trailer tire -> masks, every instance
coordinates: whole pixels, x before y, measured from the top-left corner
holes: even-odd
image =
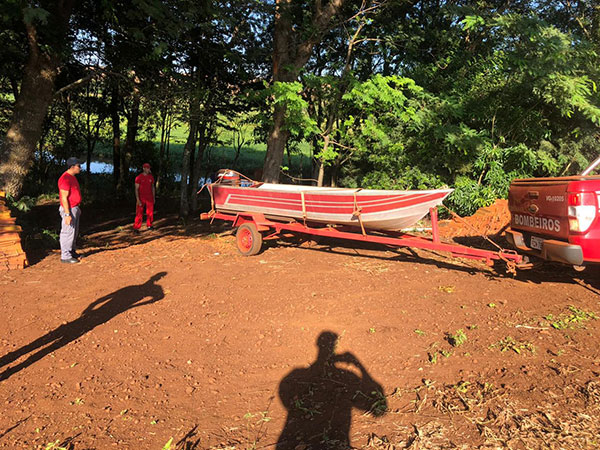
[[[236,233],[236,242],[238,250],[243,256],[250,256],[258,254],[260,252],[262,245],[262,235],[257,229],[256,225],[252,223],[245,223],[239,227]]]

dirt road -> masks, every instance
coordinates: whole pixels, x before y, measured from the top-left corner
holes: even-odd
[[[560,266],[547,266],[511,279],[477,263],[456,261],[433,253],[342,247],[332,241],[311,245],[294,241],[274,243],[258,256],[247,258],[237,255],[232,236],[212,234],[204,225],[179,226],[159,221],[157,230],[132,237],[126,226],[88,232],[81,265],[60,265],[57,252],[40,257],[30,269],[0,273],[0,402],[0,448],[46,448],[52,443],[68,448],[162,449],[172,437],[172,448],[226,449],[277,448],[347,448],[346,439],[356,448],[413,448],[536,447],[589,448],[599,444],[600,418],[600,329],[600,278],[594,274],[578,274]]]

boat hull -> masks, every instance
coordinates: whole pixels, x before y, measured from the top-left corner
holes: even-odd
[[[213,200],[215,211],[239,213],[243,212],[260,213],[267,216],[296,219],[322,223],[361,227],[361,222],[365,229],[396,231],[412,226],[426,215],[432,207],[438,206],[451,193],[452,189],[413,191],[394,191],[328,188],[322,188],[309,186],[282,185],[265,183],[258,186],[245,187],[222,184],[214,184],[209,187]]]

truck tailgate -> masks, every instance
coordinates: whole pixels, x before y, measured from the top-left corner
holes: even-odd
[[[557,239],[568,240],[569,234],[569,224],[567,214],[567,206],[568,198],[567,193],[568,181],[564,180],[540,179],[530,179],[528,180],[517,180],[512,183],[509,193],[509,207],[511,214],[511,228],[533,234]]]

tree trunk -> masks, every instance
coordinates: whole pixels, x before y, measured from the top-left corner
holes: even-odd
[[[286,109],[285,105],[275,105],[274,122],[268,137],[267,146],[267,152],[263,169],[263,181],[271,183],[277,183],[279,179],[280,168],[282,164],[285,146],[290,135],[289,131],[283,129],[285,115]]]
[[[21,195],[24,179],[32,165],[32,158],[37,144],[41,136],[44,119],[53,96],[59,61],[60,47],[58,43],[54,48],[39,42],[36,28],[31,24],[25,23],[29,48],[29,53],[25,68],[20,90],[4,141],[0,153],[0,187],[15,198]],[[60,36],[65,35],[74,0],[64,0],[58,2],[56,15],[49,18],[54,22]],[[51,48],[50,52],[46,53],[43,48]]]
[[[11,74],[10,79],[10,81],[12,92],[15,100],[19,98],[19,85],[17,79]]]
[[[70,93],[66,93],[64,97],[64,117],[65,125],[64,146],[64,150],[66,155],[71,156],[72,138],[72,113]]]
[[[25,176],[31,167],[33,152],[41,136],[43,123],[48,107],[52,100],[57,72],[57,58],[42,52],[35,41],[35,37],[29,38],[35,42],[30,43],[30,54],[24,70],[24,74],[20,94],[16,103],[2,148],[2,161],[0,165],[0,177],[2,181],[2,189],[14,197],[20,196]]]
[[[184,148],[181,174],[180,193],[180,217],[187,217],[189,213],[188,184],[188,180],[190,173],[190,159],[193,149],[195,148],[198,124],[198,120],[196,114],[190,114],[191,117],[189,122],[190,126],[188,137]]]
[[[331,184],[330,182],[331,187],[338,187],[339,171],[341,166],[341,162],[338,158],[336,160],[332,166],[331,173]]]
[[[321,159],[318,161],[319,167],[317,186],[322,187],[324,184],[325,165],[323,160]],[[330,140],[330,134],[327,134],[324,136],[323,153],[326,153],[328,149]]]
[[[166,154],[166,158],[164,158],[168,161],[170,157],[170,140],[174,117],[172,113],[169,118],[167,130],[166,145],[166,151],[165,149]]]
[[[156,188],[157,192],[160,187],[161,174],[162,172],[165,149],[166,128],[167,122],[168,110],[161,110],[161,132],[158,163],[158,166],[155,172],[156,180]]]
[[[87,146],[86,159],[86,165],[87,169],[86,174],[86,181],[89,187],[90,183],[91,173],[91,166],[92,150],[93,150],[91,137],[90,133],[91,129],[91,115],[89,109],[86,113],[86,142]],[[89,100],[90,95],[89,92],[89,83],[86,87],[86,96]]]
[[[115,187],[118,186],[120,178],[121,144],[120,115],[119,117],[119,96],[118,89],[116,88],[112,91],[112,96],[110,104],[110,110],[112,126],[113,136],[113,178]]]
[[[105,118],[101,116],[98,116],[93,126],[91,124],[91,113],[87,113],[87,131],[86,135],[87,149],[87,171],[86,175],[88,182],[91,177],[91,167],[92,157],[94,150],[99,138],[100,130],[104,123]]]
[[[127,124],[127,134],[124,148],[121,152],[120,164],[121,166],[119,182],[117,189],[118,191],[123,192],[128,179],[130,166],[135,146],[136,139],[139,126],[139,117],[141,97],[140,91],[138,86],[139,80],[135,75],[132,99],[132,105]]]
[[[207,127],[205,122],[200,128],[198,132],[199,137],[197,154],[192,175],[192,190],[191,195],[192,211],[197,211],[199,208],[197,190],[198,192],[198,186],[201,175],[202,162],[204,151],[212,133],[212,128],[210,124]]]
[[[201,176],[201,170],[202,166],[201,162],[202,160],[205,147],[205,144],[199,144],[197,154],[196,163],[193,174],[192,179],[192,183],[193,189],[191,194],[192,204],[192,211],[197,211],[199,208],[199,204],[198,187]]]
[[[199,107],[200,109],[199,99],[193,97],[190,102],[189,111],[189,133],[186,143],[184,147],[181,172],[180,193],[180,217],[186,218],[189,214],[190,205],[188,191],[188,180],[190,177],[191,155],[196,146],[199,122]],[[192,78],[194,75],[192,71]]]

